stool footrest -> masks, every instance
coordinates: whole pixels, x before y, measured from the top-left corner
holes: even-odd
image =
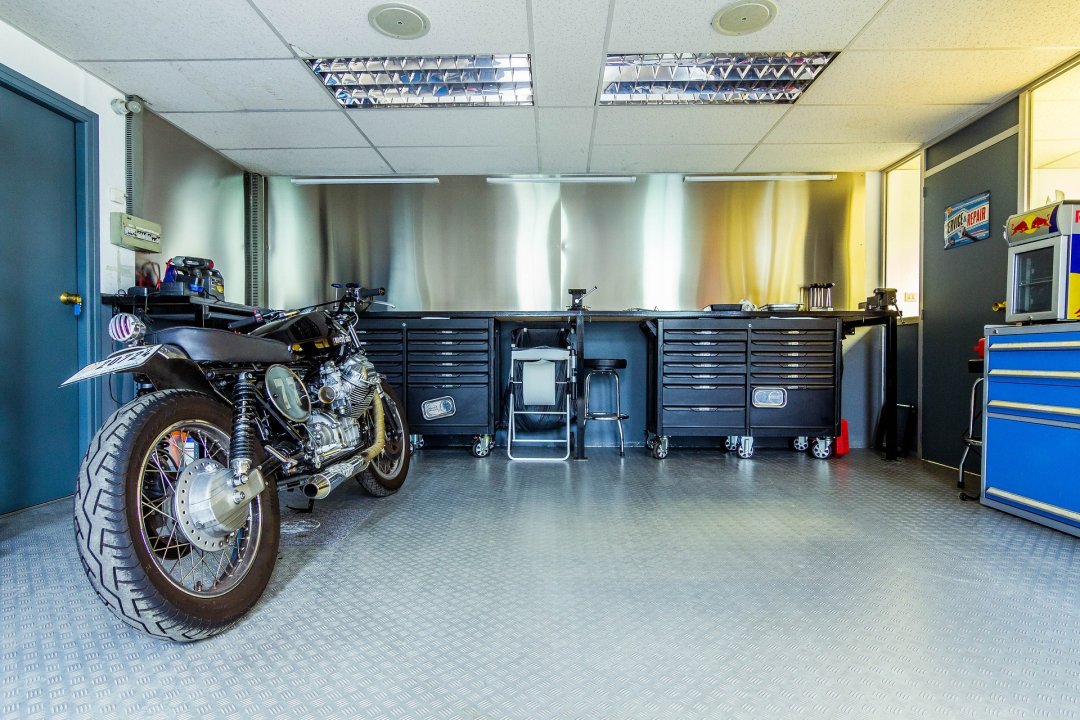
[[[594,412],[586,414],[586,418],[592,420],[608,420],[612,421],[617,420],[625,420],[629,419],[629,415],[610,412]]]

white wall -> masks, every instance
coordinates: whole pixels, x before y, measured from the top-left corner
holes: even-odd
[[[109,238],[110,212],[124,210],[123,192],[125,185],[124,155],[125,151],[125,125],[123,117],[113,112],[109,101],[124,94],[106,84],[0,20],[0,63],[99,115],[99,211],[100,217],[99,240],[101,251],[101,292],[111,293],[134,284],[134,252],[110,244]]]

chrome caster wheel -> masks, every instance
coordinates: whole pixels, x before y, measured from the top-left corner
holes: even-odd
[[[811,450],[811,454],[818,459],[829,459],[833,454],[833,442],[832,438],[815,438]]]

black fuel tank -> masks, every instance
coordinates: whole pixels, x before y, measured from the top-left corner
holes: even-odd
[[[252,334],[277,340],[292,346],[327,339],[330,333],[325,314],[319,310],[271,322],[255,330]]]

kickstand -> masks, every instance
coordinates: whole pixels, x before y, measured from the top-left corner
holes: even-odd
[[[294,507],[288,504],[286,507],[291,510],[298,513],[309,514],[313,513],[313,509],[315,504],[315,499],[308,498],[307,508],[298,507]]]

